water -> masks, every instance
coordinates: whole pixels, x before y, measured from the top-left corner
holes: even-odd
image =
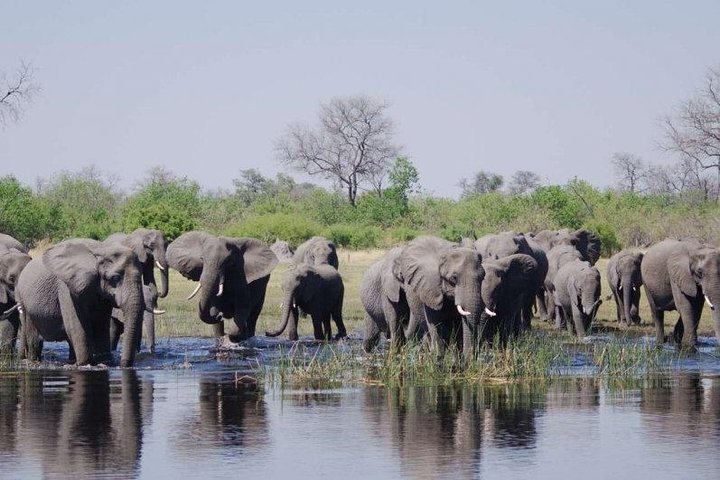
[[[477,386],[384,388],[371,386],[321,390],[296,390],[238,380],[259,363],[258,357],[277,355],[277,350],[263,343],[218,355],[209,339],[181,339],[161,344],[158,357],[141,356],[138,369],[66,369],[50,361],[45,369],[0,374],[0,478],[200,478],[250,476],[258,478],[442,478],[634,478],[718,478],[720,467],[720,376],[708,365],[700,369],[709,353],[687,360],[688,369],[673,375],[623,383],[579,376],[537,383]],[[64,356],[60,345],[50,347],[57,357]]]

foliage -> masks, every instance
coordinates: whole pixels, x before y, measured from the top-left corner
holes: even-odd
[[[229,226],[220,232],[226,236],[247,237],[256,238],[270,244],[279,239],[287,241],[293,248],[315,235],[320,235],[322,231],[322,226],[312,220],[298,216],[280,213],[276,213],[248,218],[242,222]]]
[[[59,206],[49,203],[46,199],[40,198],[30,189],[21,185],[19,181],[13,176],[0,177],[0,232],[11,235],[25,245],[30,246],[45,238],[61,239],[55,234],[63,229],[62,219]]]
[[[334,242],[339,247],[344,247],[354,249],[361,249],[379,246],[383,236],[382,230],[378,227],[361,225],[337,224],[331,226],[324,230],[323,235]]]
[[[473,178],[469,180],[465,178],[460,180],[459,185],[461,189],[461,198],[466,198],[471,196],[484,194],[498,191],[502,188],[504,181],[503,176],[493,172],[487,172],[482,170],[477,172]]]

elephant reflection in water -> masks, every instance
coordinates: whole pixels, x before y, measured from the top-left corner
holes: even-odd
[[[123,370],[118,386],[107,371],[74,371],[42,375],[26,375],[20,377],[14,425],[15,449],[25,457],[34,459],[35,464],[42,465],[43,476],[87,476],[108,475],[132,477],[138,473],[142,442],[143,421],[147,422],[152,405],[152,380],[140,381],[135,370]]]
[[[642,418],[648,429],[661,434],[661,438],[678,437],[696,442],[701,438],[714,442],[720,441],[720,378],[703,378],[698,374],[686,374],[671,378],[661,378],[649,381],[649,385],[641,390],[640,411],[644,414]],[[716,455],[714,461],[718,462]]]
[[[425,387],[366,389],[365,408],[371,424],[378,435],[386,440],[389,447],[397,449],[404,472],[409,477],[441,478],[447,476],[467,478],[479,476],[482,448],[489,445],[501,448],[533,448],[537,434],[535,424],[536,411],[541,403],[542,391],[518,385],[509,385],[500,387]]]
[[[174,435],[173,441],[181,451],[197,451],[204,448],[215,453],[218,446],[253,447],[267,444],[269,435],[266,407],[261,391],[242,385],[236,385],[233,378],[219,379],[215,377],[202,377],[199,383],[199,415],[193,415],[186,419]]]
[[[557,409],[595,409],[599,408],[600,402],[600,380],[596,378],[588,377],[582,378],[572,378],[555,382],[548,388],[546,400],[548,410]]]

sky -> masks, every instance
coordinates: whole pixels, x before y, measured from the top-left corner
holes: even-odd
[[[662,140],[661,119],[701,87],[708,68],[720,64],[720,1],[530,1],[502,2],[468,1],[267,1],[152,1],[3,1],[0,19],[0,70],[12,72],[22,60],[32,64],[42,92],[29,107],[23,120],[0,130],[0,176],[12,174],[28,184],[62,170],[75,170],[92,165],[120,178],[122,187],[130,189],[154,166],[163,165],[211,190],[229,188],[241,169],[255,168],[270,176],[287,169],[276,160],[273,144],[291,122],[315,123],[320,104],[336,96],[369,95],[389,102],[388,114],[396,123],[396,140],[419,170],[422,187],[434,195],[458,196],[458,180],[485,169],[509,177],[517,170],[534,170],[547,183],[563,183],[576,175],[602,187],[614,184],[610,160],[614,152],[632,152],[650,162],[666,163],[673,160],[657,146]]]

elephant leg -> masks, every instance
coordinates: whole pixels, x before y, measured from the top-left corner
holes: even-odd
[[[146,339],[146,343],[150,353],[155,353],[155,315],[149,312],[145,312],[143,322],[145,329]],[[140,349],[140,344],[138,344],[138,352]]]
[[[328,341],[332,339],[331,324],[331,316],[329,313],[323,315],[321,321],[323,328],[323,340]]]
[[[27,313],[22,313],[20,316],[20,326],[18,348],[19,358],[31,361],[42,361],[43,340],[35,326],[27,317]]]
[[[559,305],[553,302],[554,306],[555,313],[554,318],[555,316],[555,327],[560,330],[566,327],[566,318],[563,312],[563,308]]]
[[[222,337],[225,335],[224,328],[224,323],[225,322],[221,321],[213,325],[213,333],[215,337]]]
[[[622,307],[620,297],[614,287],[612,290],[612,295],[615,303],[616,309],[616,315],[617,323],[619,324],[623,323],[624,313],[623,314],[624,309]]]
[[[116,352],[117,346],[119,342],[120,337],[124,331],[124,324],[116,318],[112,316],[110,326],[110,333],[111,349]]]
[[[571,306],[572,310],[572,319],[567,321],[568,325],[573,324],[575,332],[578,337],[583,337],[587,335],[588,331],[589,322],[585,313],[581,311],[579,307],[573,302]]]
[[[363,342],[363,348],[365,352],[369,353],[375,348],[379,341],[381,330],[379,326],[377,321],[371,317],[368,313],[365,313],[365,320]]]
[[[466,362],[469,362],[473,360],[475,356],[476,334],[475,336],[476,331],[467,318],[463,317],[462,320],[462,346],[463,356]]]
[[[660,346],[665,342],[664,333],[664,311],[658,308],[655,303],[653,298],[646,289],[646,297],[648,302],[655,327],[655,331],[656,345]]]
[[[390,334],[390,349],[395,350],[405,343],[404,331],[398,306],[386,298],[382,298],[382,305],[385,318],[387,322]]]
[[[546,289],[546,295],[545,293],[547,311],[549,315],[547,320],[551,323],[554,319],[557,324],[557,311],[553,291]]]
[[[76,365],[87,365],[91,363],[93,349],[92,338],[88,333],[90,330],[89,322],[79,316],[71,296],[67,288],[58,288],[58,297],[61,310],[61,314],[68,338],[68,342],[72,345],[75,353]],[[106,334],[109,343],[109,330]]]
[[[631,319],[632,323],[638,325],[641,323],[641,319],[639,315],[640,291],[639,287],[632,293],[632,304],[630,309],[632,318]]]
[[[545,298],[545,291],[543,287],[536,292],[535,297],[537,308],[538,317],[543,321],[547,321],[549,317],[546,303]]]
[[[319,315],[311,315],[311,318],[313,326],[314,336],[315,340],[325,340],[324,332],[323,319],[321,319]]]
[[[336,327],[338,331],[336,335],[336,339],[344,338],[348,336],[346,328],[343,321],[342,312],[342,302],[338,302],[340,303],[336,306],[331,315],[335,323]]]
[[[440,312],[427,307],[425,307],[425,316],[427,321],[428,331],[430,338],[430,348],[439,356],[444,355],[446,347],[446,341],[444,333],[445,330]]]
[[[531,324],[532,320],[532,309],[534,300],[530,295],[525,294],[528,298],[524,300],[524,305],[521,312],[521,322],[515,322],[519,328],[518,333],[528,331],[530,331],[532,326]]]
[[[68,359],[68,363],[69,365],[73,365],[76,363],[77,359],[75,351],[71,342],[68,342],[69,350]]]
[[[250,284],[249,295],[252,300],[252,307],[247,317],[245,329],[243,333],[245,339],[255,336],[256,332],[257,321],[261,313],[266,295],[267,287],[270,277],[268,276],[255,281]]]
[[[684,349],[694,350],[697,342],[697,327],[702,311],[704,298],[701,296],[699,300],[695,298],[690,298],[684,295],[677,286],[672,285],[673,295],[676,308],[682,320],[684,331],[681,337],[681,347]]]

